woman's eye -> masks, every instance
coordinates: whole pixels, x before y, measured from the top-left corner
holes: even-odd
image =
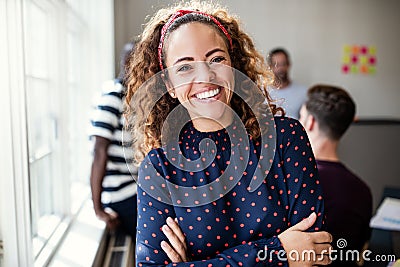
[[[211,60],[211,63],[220,63],[225,60],[225,57],[219,56],[220,57],[216,57]]]
[[[183,64],[185,65],[182,65],[177,68],[177,72],[184,72],[188,71],[192,69],[192,66],[188,64]]]

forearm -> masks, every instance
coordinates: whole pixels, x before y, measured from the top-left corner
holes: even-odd
[[[92,195],[92,199],[95,211],[101,210],[102,209],[101,198],[102,188],[102,184],[106,170],[107,159],[107,155],[105,151],[100,150],[95,150],[94,157],[91,169],[90,182]]]
[[[280,241],[277,237],[263,238],[249,242],[243,243],[233,247],[222,247],[221,249],[215,248],[215,251],[220,251],[213,255],[211,259],[205,256],[201,257],[192,257],[198,261],[172,264],[170,258],[160,245],[162,241],[170,241],[163,231],[163,227],[167,222],[167,217],[174,217],[174,208],[169,205],[157,201],[151,197],[139,188],[138,191],[138,215],[137,234],[136,261],[139,266],[209,266],[210,263],[214,266],[277,266],[279,262],[282,264],[278,266],[285,266],[285,262],[278,259],[277,251],[283,251]],[[197,240],[190,240],[194,243]],[[189,250],[188,255],[192,254]]]
[[[282,254],[284,251],[278,238],[276,237],[266,238],[229,248],[225,250],[211,259],[176,263],[171,263],[169,259],[158,248],[157,242],[159,241],[153,242],[147,239],[147,243],[138,235],[137,251],[137,266],[168,266],[186,267],[193,266],[197,267],[210,266],[216,267],[235,266],[247,266],[251,267],[266,266],[287,266],[287,263]]]

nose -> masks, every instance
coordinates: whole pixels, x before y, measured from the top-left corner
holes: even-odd
[[[276,62],[273,64],[273,68],[276,69],[286,68],[288,64],[285,62]]]
[[[214,71],[209,62],[196,62],[196,82],[209,82],[214,80],[216,76],[215,69]]]

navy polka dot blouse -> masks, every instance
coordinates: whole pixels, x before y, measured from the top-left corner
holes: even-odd
[[[182,130],[179,139],[179,148],[171,147],[152,149],[142,163],[139,171],[138,188],[138,214],[136,256],[137,266],[274,266],[287,266],[287,262],[278,257],[278,252],[283,249],[277,235],[308,216],[315,211],[317,215],[317,222],[309,229],[314,232],[322,229],[324,212],[321,188],[316,165],[309,141],[305,131],[297,120],[284,117],[275,117],[276,143],[275,152],[271,155],[270,167],[256,189],[251,187],[251,181],[256,178],[258,172],[257,167],[260,158],[261,142],[250,138],[246,141],[235,135],[236,127],[234,123],[226,129],[208,133],[198,132],[190,122]],[[166,222],[167,217],[178,218],[179,225],[186,237],[188,254],[192,261],[183,263],[172,263],[160,246],[162,240],[168,241],[161,228]],[[208,159],[205,155],[213,155],[212,160]]]

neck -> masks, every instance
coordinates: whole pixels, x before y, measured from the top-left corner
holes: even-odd
[[[316,159],[319,160],[329,161],[338,162],[340,161],[337,152],[338,145],[339,141],[333,141],[329,139],[324,137],[325,138],[320,138],[312,142],[312,147]]]
[[[231,112],[230,111],[227,115],[217,121],[217,120],[211,118],[201,117],[192,118],[193,125],[195,129],[201,132],[212,132],[220,130],[226,128],[230,125],[231,125],[233,120],[233,116]]]

